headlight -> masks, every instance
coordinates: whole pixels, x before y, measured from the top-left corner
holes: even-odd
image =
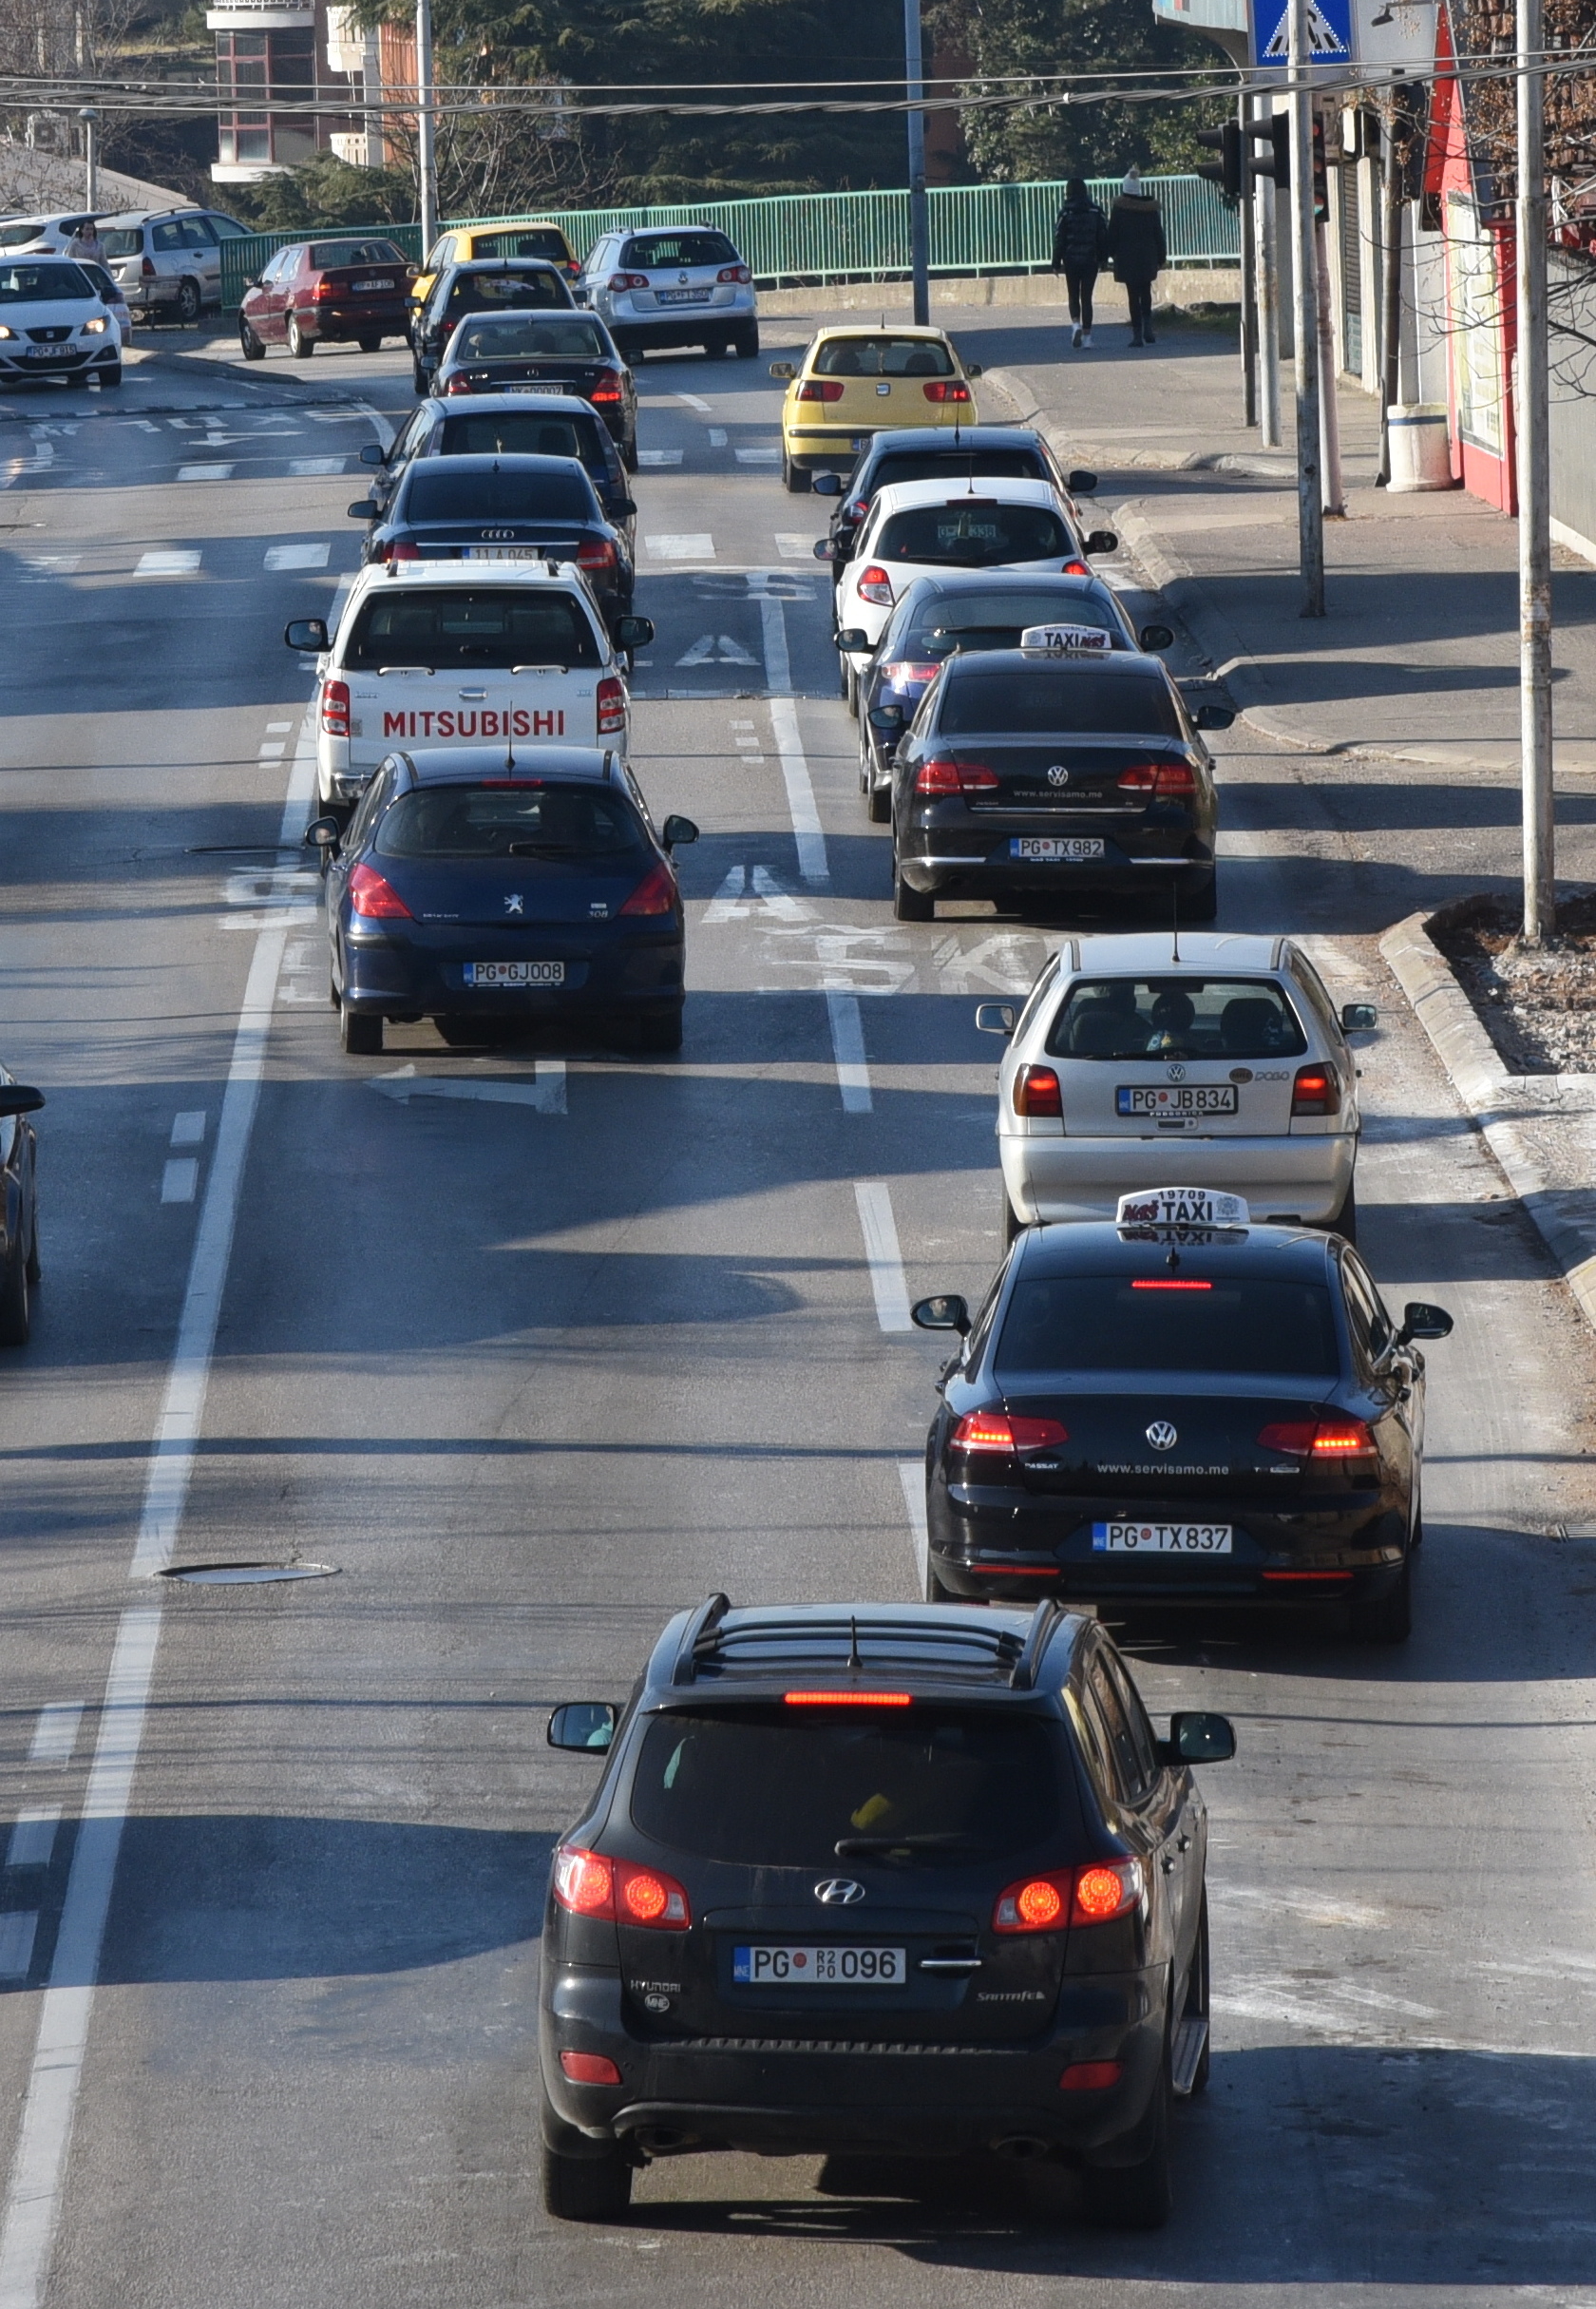
[[[14,338],[15,333],[9,327],[0,324],[0,339],[10,340]]]
[[[102,315],[88,318],[83,326],[83,333],[86,334],[96,334],[104,333],[108,325],[106,316]]]

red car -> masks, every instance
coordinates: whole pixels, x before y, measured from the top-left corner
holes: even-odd
[[[317,343],[356,342],[363,352],[377,352],[385,336],[407,337],[408,327],[408,294],[416,270],[390,240],[353,236],[292,244],[278,251],[244,294],[238,319],[240,346],[246,360],[262,359],[270,343],[284,342],[294,358],[310,359]]]

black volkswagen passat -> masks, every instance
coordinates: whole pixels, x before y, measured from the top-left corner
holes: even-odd
[[[1399,1642],[1410,1632],[1412,1553],[1418,1541],[1426,1374],[1414,1341],[1447,1337],[1453,1322],[1441,1307],[1412,1302],[1395,1323],[1356,1250],[1340,1237],[1288,1225],[1185,1233],[1082,1222],[1022,1231],[973,1325],[961,1298],[925,1299],[913,1311],[920,1326],[962,1334],[962,1348],[944,1375],[927,1445],[928,1599],[1049,1593],[1116,1603],[1349,1604],[1355,1632],[1371,1640]]]
[[[1209,757],[1198,728],[1226,728],[1234,716],[1215,705],[1191,716],[1162,661],[1104,649],[1087,656],[1016,650],[951,658],[929,689],[893,760],[893,907],[899,920],[931,921],[937,896],[1065,903],[1078,896],[1158,899],[1167,919],[1173,892],[1182,920],[1211,921],[1218,906],[1215,854],[1218,811]]]
[[[452,335],[434,383],[434,393],[445,398],[502,392],[519,384],[543,391],[562,387],[598,411],[630,470],[636,468],[635,380],[603,324],[595,315],[467,314]]]
[[[350,517],[373,521],[362,552],[366,562],[460,560],[490,565],[534,561],[572,562],[580,569],[611,624],[629,608],[635,585],[635,566],[623,534],[604,514],[584,467],[573,456],[469,454],[411,462],[380,521],[372,500],[356,501],[348,507]],[[617,515],[627,520],[636,510],[630,498],[615,500]]]
[[[673,814],[656,834],[641,791],[617,753],[541,746],[521,754],[482,747],[390,756],[370,779],[345,832],[332,816],[315,821],[307,834],[327,855],[331,968],[344,1050],[360,1056],[381,1052],[385,1020],[434,1019],[449,1042],[486,1040],[509,1028],[565,1019],[633,1036],[649,1051],[680,1047],[684,996],[684,920],[670,850],[698,838],[693,821]]]

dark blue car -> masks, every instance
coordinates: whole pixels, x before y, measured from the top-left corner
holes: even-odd
[[[545,747],[521,752],[478,747],[386,758],[368,785],[346,831],[331,816],[316,820],[307,834],[326,854],[332,982],[346,1052],[369,1056],[382,1051],[384,1023],[431,1018],[451,1045],[485,1041],[558,1020],[627,1035],[647,1051],[675,1050],[681,1042],[684,992],[684,914],[670,850],[698,837],[693,821],[673,814],[656,834],[642,793],[618,753]]]

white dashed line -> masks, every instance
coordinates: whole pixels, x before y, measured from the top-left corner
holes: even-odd
[[[774,538],[780,556],[785,559],[808,560],[812,558],[813,539],[805,533],[774,533]]]
[[[771,467],[779,465],[782,453],[779,448],[738,448],[734,452],[735,459],[740,465],[751,467]]]
[[[827,989],[826,1002],[837,1076],[845,1113],[871,1113],[872,1097],[864,1040],[861,1008],[856,993]]]
[[[710,561],[715,558],[714,542],[712,533],[694,532],[690,533],[672,533],[647,536],[644,542],[651,556],[657,560],[679,561]]]
[[[227,480],[232,477],[236,467],[231,463],[222,463],[184,465],[179,468],[177,477],[180,482],[200,482]]]
[[[729,435],[725,428],[712,427],[708,429],[708,442],[711,448],[723,449],[728,446]]]
[[[85,1710],[83,1703],[48,1704],[41,1708],[28,1759],[30,1764],[64,1765],[70,1761]]]
[[[330,542],[320,541],[279,545],[267,549],[264,559],[264,566],[267,571],[319,569],[327,566],[330,551]],[[271,725],[271,727],[286,729],[290,725]]]
[[[706,400],[689,392],[677,392],[674,396],[677,401],[701,412],[708,413],[712,405]]]
[[[184,1204],[193,1202],[197,1193],[199,1165],[195,1158],[178,1158],[166,1161],[162,1174],[161,1200],[162,1204]]]
[[[7,1849],[6,1866],[11,1869],[46,1865],[50,1859],[61,1816],[60,1807],[33,1807],[19,1811]]]
[[[912,1329],[902,1264],[888,1186],[883,1181],[855,1182],[856,1200],[865,1249],[865,1256],[880,1326],[883,1332],[893,1336]]]
[[[924,1486],[924,1468],[919,1460],[900,1460],[897,1465],[909,1523],[917,1574],[923,1593],[928,1567],[928,1534]]]
[[[674,468],[683,464],[684,451],[680,449],[650,449],[638,451],[638,466],[645,468]]]
[[[297,476],[321,476],[344,473],[348,460],[341,456],[293,459],[289,461],[289,473]]]
[[[148,550],[142,555],[133,571],[132,576],[147,578],[190,576],[198,572],[200,565],[200,550],[186,548],[162,548]]]
[[[10,1912],[0,1916],[0,1978],[13,1979],[25,1977],[30,1969],[34,1941],[39,1918],[36,1912]]]
[[[173,1148],[200,1145],[203,1141],[206,1124],[206,1114],[204,1110],[180,1112],[174,1118],[169,1143]]]
[[[282,759],[287,752],[286,742],[274,741],[261,743],[258,753],[258,758],[264,763]]]

